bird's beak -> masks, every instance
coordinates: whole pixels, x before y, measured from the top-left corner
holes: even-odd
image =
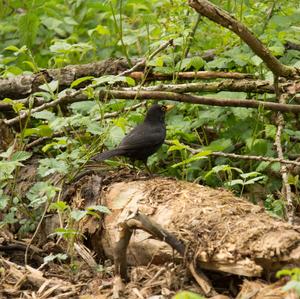
[[[167,112],[174,108],[175,105],[165,105],[166,109],[165,111]]]

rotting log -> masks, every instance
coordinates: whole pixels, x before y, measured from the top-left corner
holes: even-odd
[[[106,255],[112,258],[115,245],[119,239],[118,233],[119,225],[126,222],[130,214],[137,210],[146,215],[185,244],[188,251],[192,254],[199,268],[225,272],[250,277],[262,276],[263,271],[272,271],[289,264],[297,264],[300,260],[300,229],[270,216],[262,208],[234,195],[230,192],[222,189],[214,189],[191,183],[165,178],[154,178],[156,179],[114,183],[101,195],[105,198],[105,203],[113,213],[105,217],[104,230],[101,239],[101,244]],[[150,238],[148,232],[141,230],[137,230],[132,234],[127,251],[129,265],[145,265],[149,263],[163,263],[169,260],[173,260],[173,252],[169,245],[164,242]]]
[[[105,216],[100,222],[98,218],[89,216],[81,221],[79,228],[86,236],[89,248],[99,255],[113,259],[115,246],[119,240],[120,224],[126,223],[130,216],[138,212],[146,216],[183,244],[188,252],[200,268],[224,272],[251,277],[261,276],[265,272],[275,271],[289,264],[300,265],[300,228],[274,218],[267,214],[263,208],[235,195],[225,189],[214,189],[197,184],[160,177],[150,179],[146,177],[134,175],[127,171],[111,172],[104,174],[104,169],[97,169],[101,174],[89,174],[66,186],[61,199],[66,201],[76,208],[82,209],[96,204],[106,205],[112,213]],[[150,262],[156,264],[162,264],[174,259],[173,249],[166,242],[151,238],[148,232],[138,229],[132,235],[129,242],[127,252],[127,260],[129,265],[146,265]],[[21,177],[17,184],[18,192],[25,193],[35,179],[35,167],[30,167],[28,172],[25,167],[20,171]],[[53,227],[47,224],[42,230],[46,236],[53,233]],[[181,250],[180,244],[174,240],[169,239],[172,246]],[[177,254],[178,260],[183,259]],[[24,188],[24,179],[26,183]],[[51,227],[50,231],[46,230]]]

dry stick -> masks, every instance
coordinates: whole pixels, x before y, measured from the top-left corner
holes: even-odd
[[[184,57],[187,58],[189,53],[192,41],[193,40],[197,30],[199,24],[201,19],[201,15],[199,14],[197,17],[197,19],[195,25],[193,27],[191,32],[188,37],[189,41],[188,39],[188,44],[184,52]]]
[[[239,36],[252,50],[256,55],[260,57],[271,71],[278,76],[289,77],[296,77],[300,75],[300,70],[292,67],[286,66],[280,63],[278,59],[273,56],[269,51],[267,47],[262,44],[247,27],[238,21],[224,10],[220,8],[206,0],[188,0],[189,5],[193,8],[200,14],[206,17],[212,21],[230,30]]]
[[[181,94],[172,92],[156,91],[132,91],[114,90],[110,90],[105,92],[101,91],[99,93],[99,97],[102,98],[105,94],[108,98],[127,99],[158,100],[166,100],[205,105],[214,106],[244,107],[247,108],[259,108],[261,107],[268,110],[286,112],[300,113],[300,105],[281,104],[277,103],[252,100],[225,99],[223,99],[210,97],[198,96],[187,94]]]
[[[292,200],[291,189],[291,187],[288,181],[288,170],[286,165],[282,163],[280,170],[282,178],[283,184],[283,190],[287,204],[286,207],[286,213],[289,224],[293,224],[294,220],[294,208]],[[283,151],[281,143],[281,137],[285,122],[284,121],[284,117],[282,113],[278,111],[277,120],[276,118],[277,124],[277,130],[275,138],[275,143],[278,156],[279,159],[283,159]],[[288,96],[287,94],[281,94],[281,96],[278,92],[279,95],[279,102],[281,103],[285,103]],[[275,83],[275,87],[278,91],[278,88],[276,88],[277,78],[276,76]]]
[[[105,91],[99,91],[99,99],[107,98],[128,99],[153,100],[166,100],[213,106],[221,106],[255,108],[263,107],[265,109],[275,111],[300,113],[300,105],[281,104],[277,103],[252,100],[222,99],[185,94],[181,94],[172,92],[150,91],[135,91],[113,90],[107,90]],[[60,104],[71,103],[88,100],[88,96],[84,93],[85,89],[83,89],[63,96],[52,102],[44,104],[31,110],[31,113],[33,113],[56,106]],[[4,120],[5,124],[12,125],[27,117],[29,113],[28,111],[23,111],[20,116],[8,120]]]
[[[28,263],[28,252],[30,248],[35,237],[36,237],[39,230],[46,215],[48,209],[50,205],[49,201],[47,201],[45,205],[43,213],[39,222],[36,228],[34,233],[29,242],[27,245],[24,256],[24,262],[26,266]]]
[[[300,162],[294,161],[286,160],[282,157],[283,158],[274,158],[261,156],[243,155],[229,153],[219,152],[212,152],[211,155],[215,156],[219,156],[238,159],[248,160],[265,161],[273,163],[278,162],[283,164],[287,164],[300,166]],[[196,153],[201,152],[201,150],[195,150],[192,152]]]
[[[156,73],[150,73],[147,78],[147,81],[168,80],[172,80],[174,75],[176,75],[177,79],[179,80],[183,80],[206,79],[215,79],[219,78],[240,79],[249,79],[254,78],[256,77],[251,74],[234,72],[225,72],[205,71],[200,71],[196,72],[175,72],[170,74]],[[144,78],[144,72],[133,72],[129,74],[128,75],[128,76],[136,80],[143,80]]]
[[[168,46],[173,44],[173,39],[171,39],[161,45],[158,49],[156,49],[153,53],[149,55],[148,60],[150,60],[153,58],[160,52],[167,48]],[[124,76],[134,72],[134,71],[140,67],[145,65],[147,60],[147,58],[144,58],[143,60],[137,63],[131,68],[130,69],[123,72],[118,75],[119,76]]]
[[[127,88],[129,87],[122,88],[122,90],[127,91],[134,91],[138,90],[147,91],[164,91],[181,93],[198,92],[208,92],[231,91],[240,92],[263,93],[274,93],[274,87],[270,81],[264,80],[232,80],[225,80],[218,82],[211,82],[213,83],[205,82],[200,82],[177,84],[162,84],[151,86],[143,87],[142,89],[135,87]],[[283,89],[287,88],[291,85],[287,83],[288,84],[281,84],[279,88]]]
[[[300,162],[288,160],[286,160],[283,158],[275,158],[262,156],[244,155],[235,154],[231,153],[227,153],[216,151],[215,152],[211,152],[210,155],[214,156],[218,156],[236,159],[250,160],[259,161],[264,161],[272,163],[278,162],[284,164],[288,164],[298,166],[300,166]],[[203,151],[203,149],[196,149],[189,146],[185,144],[187,150],[193,154],[195,154],[199,153]],[[173,145],[172,141],[167,140],[164,142],[168,145]]]
[[[157,223],[145,215],[138,211],[134,211],[125,221],[120,224],[120,230],[119,239],[115,247],[114,254],[114,258],[116,274],[121,276],[124,280],[128,279],[127,272],[127,260],[126,251],[131,237],[134,229],[141,229],[147,232],[156,238],[167,243],[174,249],[184,258],[186,254],[186,249],[184,244],[173,235],[163,228]],[[209,280],[199,269],[198,271],[200,275],[194,275],[197,273],[192,273],[195,277],[200,286],[206,294],[210,293],[213,289]]]
[[[67,103],[71,103],[88,100],[88,96],[83,92],[87,89],[83,89],[75,92],[68,93],[68,94],[61,97],[56,100],[52,101],[53,102],[46,103],[31,110],[31,114],[50,108],[55,107],[60,104]],[[8,125],[12,125],[17,123],[21,120],[25,119],[29,114],[29,112],[27,111],[22,111],[19,116],[8,120],[4,120],[4,122]]]

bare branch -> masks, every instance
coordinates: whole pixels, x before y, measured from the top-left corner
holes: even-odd
[[[282,188],[285,195],[286,203],[287,201],[286,210],[286,215],[289,223],[292,224],[294,221],[294,208],[292,200],[291,189],[288,178],[289,174],[287,166],[283,163],[280,170],[282,178],[283,183],[283,187]],[[285,122],[284,121],[284,117],[283,115],[280,111],[277,116],[277,130],[275,138],[275,144],[278,156],[279,159],[283,159],[283,151],[281,143],[281,137]],[[285,103],[288,96],[285,94],[281,94],[280,96],[279,94],[279,99],[280,103]]]
[[[267,47],[262,44],[247,27],[238,21],[232,16],[222,9],[213,4],[206,0],[189,0],[188,2],[190,6],[196,10],[200,14],[206,17],[212,21],[232,31],[238,35],[253,51],[256,55],[260,57],[271,71],[278,76],[287,77],[296,77],[300,75],[300,70],[292,67],[286,66],[280,63],[278,59],[273,56],[269,51]]]
[[[183,94],[173,92],[157,91],[140,91],[108,90],[106,91],[99,91],[99,97],[101,100],[110,98],[123,99],[157,100],[166,100],[189,103],[207,105],[211,106],[234,107],[257,108],[261,107],[265,109],[275,111],[300,113],[300,105],[284,104],[252,100],[224,99]],[[66,104],[88,100],[88,96],[84,93],[84,89],[69,93],[52,102],[44,104],[31,110],[31,113],[33,113],[47,109],[62,104]],[[20,119],[24,119],[29,116],[29,111],[22,111],[20,116],[4,121],[7,125],[12,125],[18,123]]]
[[[123,76],[128,75],[133,72],[140,68],[140,67],[144,67],[146,64],[147,58],[144,58],[144,59],[140,61],[131,68],[122,72],[117,76]],[[153,58],[160,52],[167,48],[168,46],[173,44],[173,39],[171,39],[169,40],[161,45],[161,46],[152,53],[149,55],[148,60],[150,60]]]
[[[101,90],[98,97],[102,98],[106,94],[108,98],[125,99],[162,100],[166,100],[205,105],[214,106],[242,107],[249,108],[257,108],[262,107],[268,110],[286,112],[291,112],[300,113],[300,105],[281,104],[277,103],[252,100],[227,99],[223,99],[208,97],[191,95],[187,94],[181,94],[172,92],[156,91],[133,91],[113,90],[102,92]]]
[[[181,93],[196,92],[210,92],[229,91],[240,92],[263,93],[274,93],[274,88],[270,81],[264,80],[224,80],[223,81],[208,83],[210,82],[201,82],[178,84],[161,84],[142,88],[143,91],[165,91]],[[140,87],[134,87],[132,88],[122,88],[122,90],[140,90]],[[284,89],[286,84],[281,84],[280,88]]]
[[[234,72],[226,72],[204,71],[199,71],[197,72],[175,72],[170,74],[156,73],[151,73],[147,76],[146,80],[149,81],[158,80],[156,81],[163,80],[172,80],[175,75],[177,79],[182,80],[206,79],[226,78],[229,79],[245,79],[249,78],[250,79],[255,77],[251,74]],[[132,72],[129,76],[134,79],[138,81],[144,79],[145,74],[142,72]]]
[[[210,155],[236,159],[249,160],[260,161],[264,161],[272,163],[279,163],[291,165],[300,166],[300,162],[295,161],[287,160],[283,158],[276,158],[261,156],[245,155],[241,155],[232,153],[228,153],[216,151],[210,153]],[[199,153],[203,151],[202,149],[196,149],[189,146],[185,144],[187,150],[193,154],[195,154]],[[173,145],[172,141],[166,140],[165,143],[169,145]]]

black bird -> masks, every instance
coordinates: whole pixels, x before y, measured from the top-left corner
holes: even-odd
[[[128,157],[132,160],[133,164],[135,160],[139,160],[143,162],[150,174],[149,169],[147,165],[147,161],[148,157],[155,153],[160,147],[163,143],[165,139],[166,135],[165,114],[171,107],[162,105],[154,104],[148,111],[143,122],[130,131],[123,139],[120,144],[116,149],[106,151],[102,153],[96,155],[91,159],[94,161],[102,161],[110,158],[116,156],[123,156]]]

